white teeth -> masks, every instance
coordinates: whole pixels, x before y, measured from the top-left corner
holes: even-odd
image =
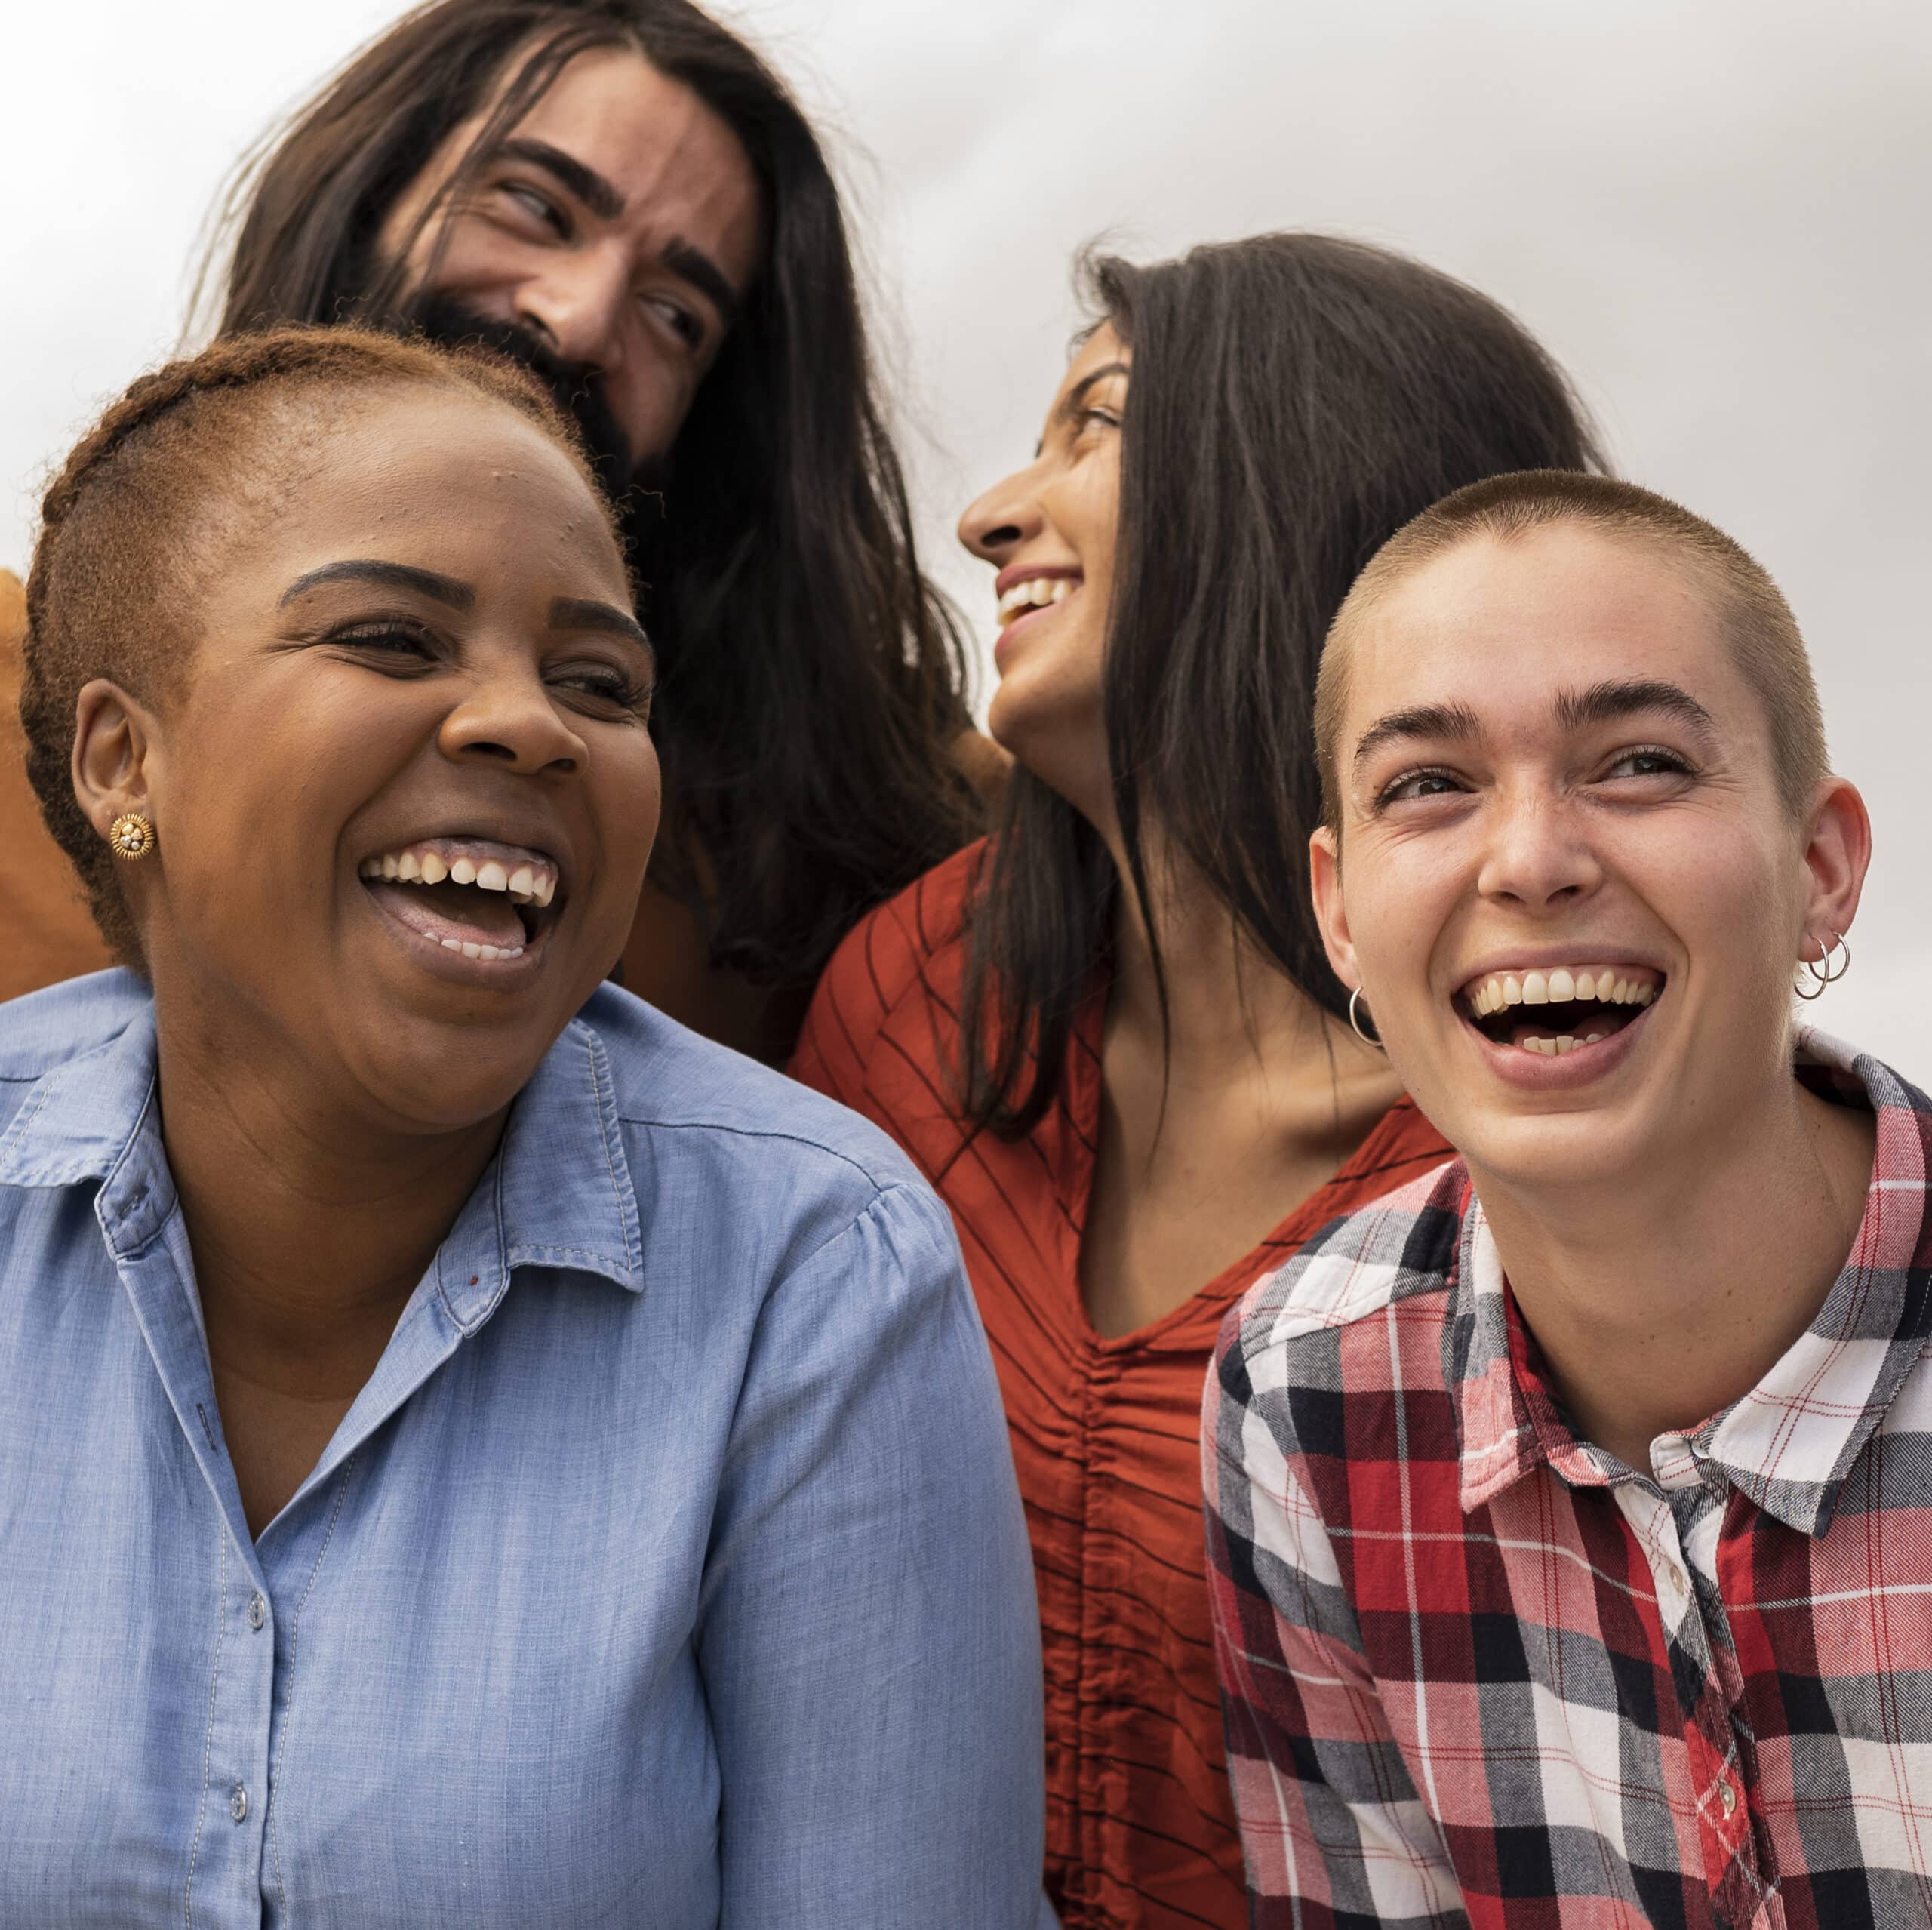
[[[1556,968],[1544,971],[1491,975],[1466,993],[1472,1010],[1478,1017],[1489,1016],[1509,1005],[1572,1002],[1644,1005],[1653,1002],[1659,987],[1641,980],[1614,977],[1611,971]]]
[[[535,901],[540,907],[548,907],[551,903],[554,894],[556,882],[555,877],[546,873],[537,880],[534,892]]]
[[[519,866],[508,876],[507,889],[514,897],[528,898],[534,894],[535,875],[531,866],[526,864]]]
[[[474,882],[478,876],[477,866],[467,857],[460,857],[450,866],[449,876],[451,881],[460,885],[467,885]]]
[[[405,852],[401,858],[397,874],[400,880],[413,881],[420,879],[422,875],[422,868],[417,856],[413,852]]]
[[[381,861],[381,876],[386,880],[393,880],[398,878],[399,873],[399,861],[393,854],[384,856]]]
[[[998,599],[998,614],[1003,621],[1023,611],[1061,603],[1078,586],[1075,580],[1063,577],[1035,577],[1014,586]]]
[[[483,948],[477,943],[466,941],[461,943],[460,947],[463,955],[467,958],[475,959],[480,957]]]
[[[1577,1042],[1574,1036],[1563,1035],[1558,1037],[1555,1042],[1556,1052],[1558,1056],[1567,1054],[1575,1049]]]
[[[498,892],[506,891],[508,884],[508,873],[505,866],[496,860],[487,860],[476,869],[475,882],[479,888]]]
[[[1549,1003],[1550,1000],[1548,979],[1543,972],[1533,971],[1526,974],[1523,981],[1523,1003],[1534,1005]]]
[[[461,941],[446,938],[439,941],[442,947],[460,953],[465,949]]]
[[[1548,997],[1550,1002],[1567,1002],[1577,996],[1576,984],[1572,975],[1567,969],[1556,968],[1548,975]]]
[[[1575,975],[1574,995],[1578,999],[1591,1000],[1599,997],[1595,980],[1589,972],[1583,972]]]
[[[429,852],[423,854],[421,862],[421,878],[425,883],[432,885],[441,882],[449,875],[448,867],[437,854]]]
[[[1586,1045],[1598,1042],[1607,1035],[1594,1032],[1585,1035],[1582,1042]]]
[[[1523,1002],[1524,994],[1521,982],[1514,975],[1506,975],[1503,980],[1503,1002],[1507,1005],[1515,1005]]]
[[[358,867],[358,876],[365,879],[374,879],[380,877],[380,861],[375,857],[364,860]]]

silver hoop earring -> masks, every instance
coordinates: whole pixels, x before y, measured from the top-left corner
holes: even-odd
[[[1840,934],[1833,931],[1832,946],[1820,946],[1820,958],[1817,961],[1801,961],[1805,972],[1813,981],[1812,989],[1807,990],[1801,981],[1793,983],[1795,996],[1808,1002],[1819,998],[1829,985],[1842,979],[1849,971],[1851,957],[1848,941]],[[1831,962],[1831,954],[1834,951],[1841,951],[1842,956],[1834,967]]]
[[[1386,1051],[1380,1039],[1364,1030],[1358,1014],[1358,1005],[1361,996],[1361,988],[1358,987],[1351,993],[1347,1010],[1349,1022],[1357,1036],[1367,1044],[1377,1049]]]

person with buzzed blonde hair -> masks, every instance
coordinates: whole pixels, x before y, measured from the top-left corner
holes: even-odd
[[[1859,793],[1828,767],[1816,693],[1796,621],[1762,566],[1702,518],[1643,489],[1604,478],[1530,472],[1475,484],[1423,513],[1377,553],[1340,611],[1322,667],[1316,717],[1326,820],[1310,842],[1316,915],[1352,1016],[1460,1156],[1321,1233],[1230,1312],[1204,1395],[1204,1467],[1217,1655],[1254,1925],[1779,1925],[1791,1930],[1923,1924],[1932,1904],[1932,1222],[1926,1197],[1932,1101],[1881,1062],[1795,1020],[1793,1005],[1844,975],[1871,842]]]

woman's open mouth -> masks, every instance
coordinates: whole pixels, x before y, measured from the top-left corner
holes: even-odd
[[[521,959],[539,948],[562,910],[556,860],[539,851],[475,838],[438,836],[415,841],[365,859],[358,867],[361,882],[389,916],[427,943],[464,959],[487,964]]]
[[[1665,976],[1651,967],[1622,964],[1487,973],[1463,986],[1455,1001],[1466,1020],[1494,1045],[1546,1057],[1561,1057],[1605,1043],[1634,1024],[1665,990]]]

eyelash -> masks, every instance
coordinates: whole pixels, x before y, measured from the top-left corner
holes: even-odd
[[[336,647],[395,657],[411,651],[427,660],[438,654],[437,641],[429,633],[405,623],[384,621],[351,625],[331,633],[326,640]],[[608,673],[577,669],[552,679],[554,688],[573,689],[626,710],[640,711],[648,709],[654,687],[631,678],[614,669]]]
[[[1659,745],[1640,745],[1620,750],[1604,772],[1606,780],[1622,765],[1638,759],[1653,759],[1666,767],[1663,771],[1632,772],[1626,774],[1635,778],[1669,775],[1694,777],[1695,768],[1682,754]],[[1397,796],[1404,786],[1429,779],[1437,779],[1451,786],[1462,787],[1463,781],[1457,774],[1441,767],[1420,767],[1400,774],[1377,794],[1373,808],[1377,814],[1401,799]],[[1444,793],[1431,793],[1426,795],[1438,796]]]

